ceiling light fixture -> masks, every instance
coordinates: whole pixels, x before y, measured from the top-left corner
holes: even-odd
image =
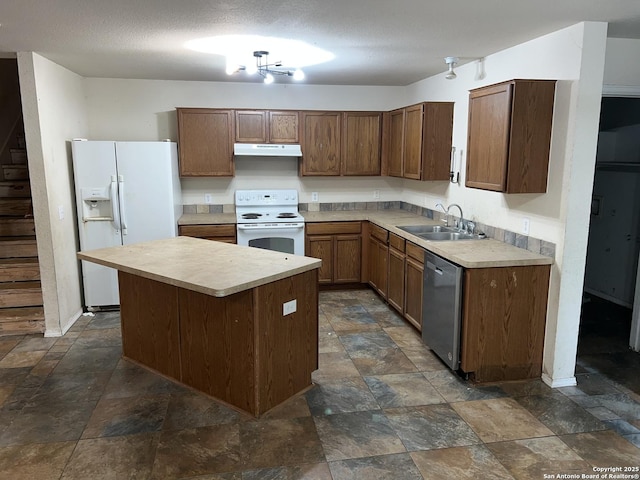
[[[279,68],[283,66],[281,60],[274,63],[268,63],[268,51],[261,50],[259,51],[254,51],[253,55],[256,59],[256,67],[251,69],[245,66],[240,66],[233,70],[227,69],[227,73],[235,73],[236,71],[243,70],[250,74],[258,72],[257,73],[264,78],[264,84],[271,84],[274,80],[274,76],[288,76],[297,81],[304,79],[304,73],[301,69],[291,70],[280,70]]]
[[[457,76],[455,72],[454,71],[454,67],[458,62],[459,61],[458,57],[453,57],[449,56],[444,58],[445,63],[449,66],[448,72],[445,77],[446,79],[451,80],[457,78]]]

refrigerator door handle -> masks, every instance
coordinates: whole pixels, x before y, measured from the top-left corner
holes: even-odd
[[[119,199],[120,215],[121,219],[122,231],[123,235],[127,235],[127,225],[125,209],[124,194],[124,180],[123,175],[118,175],[118,187],[119,193],[118,197]]]
[[[120,230],[121,226],[119,211],[119,207],[115,204],[118,198],[117,184],[117,180],[115,175],[111,175],[110,193],[111,201],[112,219],[114,228],[118,231]]]

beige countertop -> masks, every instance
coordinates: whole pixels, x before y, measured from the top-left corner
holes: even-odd
[[[178,225],[201,225],[232,224],[236,223],[236,213],[208,213],[206,214],[183,214],[178,221]]]
[[[314,258],[293,255],[250,247],[241,246],[188,237],[174,238],[81,252],[77,254],[78,258],[150,279],[217,297],[223,297],[314,269],[320,267],[321,261]]]
[[[534,265],[549,265],[554,263],[552,258],[525,250],[506,243],[490,239],[454,241],[427,241],[399,229],[398,226],[415,225],[442,225],[440,221],[430,219],[410,212],[406,210],[392,209],[388,210],[359,210],[337,211],[301,212],[307,222],[356,221],[368,221],[380,226],[446,259],[466,268],[481,268]],[[189,214],[181,216],[179,224],[200,224],[235,223],[235,214]],[[231,216],[232,220],[221,222],[211,221],[220,215]]]

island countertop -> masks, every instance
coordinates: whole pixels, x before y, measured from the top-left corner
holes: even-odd
[[[177,237],[166,239],[81,252],[77,254],[79,259],[110,267],[146,278],[217,297],[223,297],[321,267],[321,261],[317,259],[250,247],[241,246],[188,237]]]

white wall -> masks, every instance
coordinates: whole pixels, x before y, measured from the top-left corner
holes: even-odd
[[[57,336],[65,332],[82,312],[80,277],[78,262],[76,258],[77,246],[70,145],[68,140],[74,136],[87,135],[87,118],[85,112],[83,78],[35,53],[18,53],[18,61],[26,138],[37,236],[38,252],[41,269],[45,316],[46,336]]]
[[[280,84],[265,85],[260,84],[106,79],[86,79],[89,125],[88,138],[94,140],[159,140],[168,138],[177,141],[176,107],[242,108],[336,110],[388,110],[405,104],[405,87],[382,87],[324,86]],[[400,192],[397,180],[380,177],[362,177],[344,178],[337,182],[335,178],[302,178],[297,176],[298,168],[296,161],[289,159],[264,159],[260,161],[240,159],[236,161],[236,174],[235,178],[203,179],[183,179],[183,204],[204,204],[204,193],[211,193],[215,204],[233,204],[233,191],[244,188],[294,188],[300,190],[300,202],[311,202],[311,191],[318,192],[320,202],[360,201],[373,201],[373,190],[380,190],[380,200],[397,200]]]
[[[640,39],[631,39],[607,38],[604,85],[627,86],[636,86],[640,85]]]

